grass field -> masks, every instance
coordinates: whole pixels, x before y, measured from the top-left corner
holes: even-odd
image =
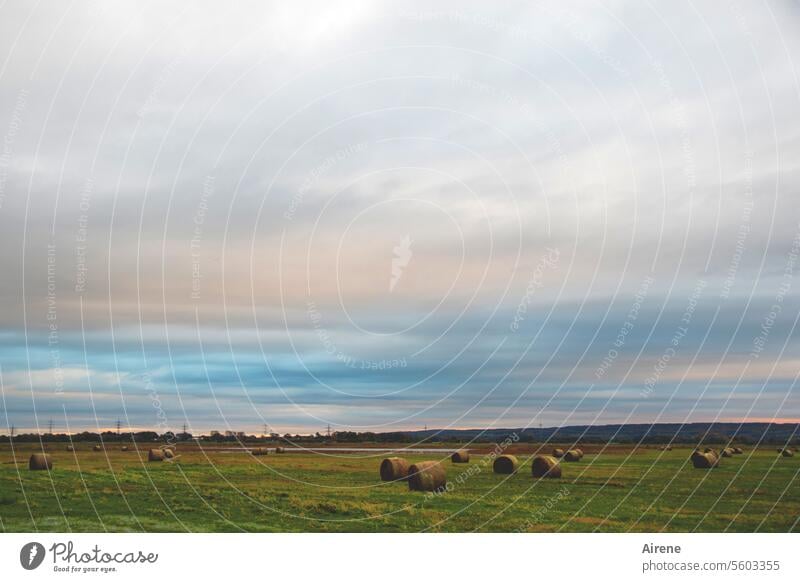
[[[390,532],[443,531],[452,532],[569,531],[630,531],[775,532],[800,531],[800,457],[780,458],[772,447],[725,459],[716,470],[692,469],[689,446],[668,451],[619,447],[591,448],[580,463],[563,463],[563,479],[532,480],[527,451],[516,451],[523,463],[519,472],[511,476],[493,475],[490,457],[474,453],[470,463],[458,465],[445,461],[450,490],[440,495],[409,492],[405,483],[381,483],[377,471],[383,455],[292,453],[254,457],[249,455],[180,446],[176,462],[146,463],[146,451],[121,452],[118,445],[109,446],[105,452],[93,452],[87,442],[68,453],[63,445],[48,445],[55,463],[54,471],[29,471],[26,462],[35,445],[0,448],[0,531],[153,531],[262,531],[266,532],[327,531]],[[443,459],[445,455],[406,455],[410,460]]]

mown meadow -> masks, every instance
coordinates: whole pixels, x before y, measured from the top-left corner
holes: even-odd
[[[452,464],[445,454],[406,454],[412,462],[425,459],[442,460],[447,469],[448,490],[439,494],[410,492],[405,482],[380,482],[378,467],[385,454],[364,452],[356,454],[292,452],[255,456],[242,452],[179,446],[175,461],[148,463],[146,449],[122,451],[117,444],[95,453],[90,443],[77,443],[73,452],[53,443],[46,446],[55,463],[52,471],[28,471],[28,457],[39,445],[0,447],[0,531],[81,532],[91,531],[206,532],[238,531],[279,532],[516,532],[652,532],[656,531],[743,532],[784,532],[800,530],[800,457],[782,458],[772,448],[748,449],[711,470],[692,469],[689,445],[664,452],[655,448],[605,447],[589,453],[578,463],[562,463],[562,479],[532,479],[529,454],[517,453],[523,465],[515,475],[494,475],[490,455],[473,454],[468,464]]]

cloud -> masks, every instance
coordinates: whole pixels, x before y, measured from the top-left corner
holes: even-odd
[[[794,255],[800,220],[796,199],[800,134],[792,120],[798,107],[796,7],[675,3],[658,8],[620,1],[593,6],[556,2],[488,7],[481,3],[349,3],[344,7],[315,2],[299,8],[255,3],[197,8],[189,2],[157,7],[100,2],[81,7],[3,6],[0,51],[9,57],[0,72],[0,302],[0,356],[10,422],[32,427],[31,383],[37,410],[55,414],[76,397],[72,424],[89,422],[88,373],[104,425],[125,413],[137,427],[153,421],[146,377],[155,384],[171,417],[205,428],[228,421],[255,427],[265,421],[298,430],[330,422],[343,427],[551,423],[625,420],[717,414],[740,375],[732,404],[756,403],[737,412],[786,417],[781,395],[791,388],[796,304]],[[639,393],[669,348],[699,280],[706,283],[685,334],[645,402]],[[644,279],[654,279],[623,347],[614,347]],[[775,302],[782,304],[757,359],[750,355]],[[394,248],[413,240],[400,277],[393,280]],[[49,397],[57,370],[68,385],[59,401]],[[537,264],[556,249],[558,262],[537,275]],[[618,352],[602,378],[595,373],[614,348]],[[522,304],[525,312],[516,330],[510,327]]]

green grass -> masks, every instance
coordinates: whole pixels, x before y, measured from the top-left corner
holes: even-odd
[[[690,449],[629,451],[621,448],[598,454],[587,454],[580,463],[564,463],[562,480],[532,480],[526,454],[520,473],[510,476],[493,475],[488,457],[474,456],[468,465],[445,463],[452,490],[440,495],[409,492],[405,483],[381,483],[377,475],[381,456],[370,458],[292,454],[251,457],[245,454],[204,453],[192,448],[173,463],[143,463],[136,453],[109,449],[108,455],[89,451],[89,445],[79,445],[75,454],[51,444],[55,467],[52,472],[28,472],[26,462],[33,447],[16,447],[16,464],[9,447],[0,448],[0,531],[212,531],[260,531],[267,532],[324,531],[392,532],[537,531],[697,531],[778,532],[797,531],[800,512],[800,458],[778,458],[773,450],[767,449],[725,459],[720,467],[711,471],[695,470],[687,463]],[[412,455],[413,461],[437,457]]]

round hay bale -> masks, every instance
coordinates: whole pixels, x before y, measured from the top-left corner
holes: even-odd
[[[285,453],[285,452],[284,448],[280,447],[276,447],[275,452],[277,454],[281,454]]]
[[[555,457],[546,455],[537,455],[532,462],[532,476],[535,478],[561,478],[562,474],[561,466],[560,465]],[[571,451],[568,451],[565,455],[565,460],[567,455]]]
[[[49,454],[41,453],[35,453],[30,456],[29,462],[29,470],[51,470],[53,466],[52,458]]]
[[[268,455],[269,453],[269,448],[258,447],[250,450],[251,455],[256,456],[261,456]]]
[[[69,444],[66,448],[66,450],[70,452],[74,451],[74,446],[70,445]]]
[[[734,454],[732,449],[725,447],[727,448],[723,448],[721,452],[721,456],[724,457],[728,458],[733,456],[733,454]]]
[[[468,463],[470,458],[469,452],[465,450],[459,450],[452,453],[451,458],[452,463]]]
[[[784,457],[791,457],[794,455],[794,451],[790,449],[786,448],[781,451],[781,455]]]
[[[405,459],[398,457],[390,457],[382,460],[379,471],[380,475],[382,481],[394,481],[403,480],[408,477],[410,463]]]
[[[713,452],[704,452],[694,451],[691,458],[694,468],[701,469],[708,469],[716,467],[719,463],[719,457]]]
[[[563,460],[567,462],[578,462],[581,458],[580,452],[576,450],[570,449],[564,455]]]
[[[129,448],[128,446],[122,446],[121,449],[121,451],[126,452],[130,449]]]
[[[584,455],[582,449],[576,448],[572,450],[574,450],[578,455],[580,460],[581,459],[582,459]]]
[[[517,471],[519,464],[518,459],[513,455],[504,454],[497,457],[493,464],[493,472],[499,474],[512,474]]]
[[[564,450],[560,448],[554,448],[552,452],[552,456],[556,458],[562,458],[564,455]]]
[[[696,468],[710,468],[707,457],[706,458],[707,453],[701,452],[698,450],[694,450],[690,458],[695,469]]]
[[[442,464],[436,461],[422,461],[413,464],[409,467],[408,476],[408,480],[409,490],[416,491],[443,491],[446,487],[446,472]]]
[[[168,448],[164,448],[166,449],[163,449],[163,457],[167,459],[171,459],[175,457],[175,453],[173,449]]]
[[[739,447],[734,447],[733,450],[733,454],[743,454],[743,449]]]
[[[102,451],[102,449],[101,445],[97,444],[98,445],[94,445],[93,450],[93,451],[98,452]]]
[[[164,456],[163,452],[159,449],[150,449],[148,453],[148,462],[159,462],[164,460]]]

